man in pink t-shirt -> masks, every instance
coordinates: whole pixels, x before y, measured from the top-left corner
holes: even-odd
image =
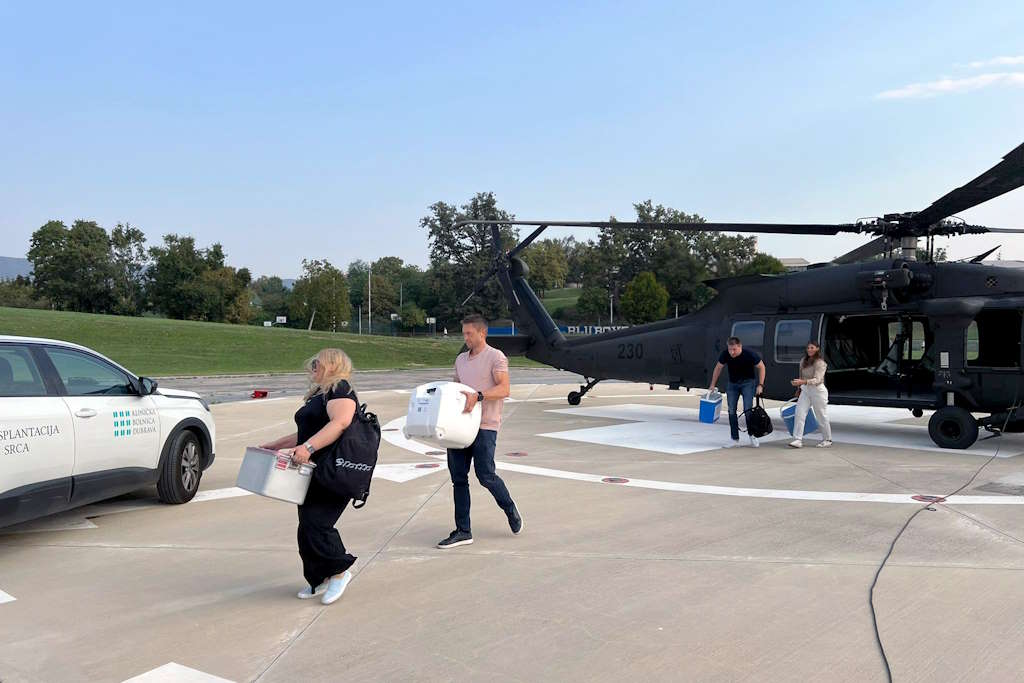
[[[446,549],[473,543],[470,520],[470,499],[468,473],[472,462],[479,482],[493,495],[498,506],[505,512],[513,534],[519,534],[523,527],[523,520],[503,481],[496,473],[494,455],[504,399],[510,395],[509,361],[501,351],[486,344],[488,323],[481,315],[470,315],[462,321],[463,337],[468,350],[457,357],[455,364],[455,381],[472,387],[476,392],[463,392],[467,398],[465,412],[471,412],[477,403],[481,402],[482,415],[480,430],[473,444],[463,449],[448,449],[448,467],[453,485],[456,529],[445,539],[438,543],[439,548]]]

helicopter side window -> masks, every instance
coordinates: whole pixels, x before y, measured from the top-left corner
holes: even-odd
[[[1020,367],[1022,311],[1018,310],[982,310],[967,328],[965,336],[965,355],[968,366],[1000,368]]]
[[[807,343],[811,340],[812,328],[812,320],[787,320],[776,323],[775,340],[775,362],[780,363],[797,363],[801,361],[805,353]]]
[[[763,356],[764,333],[765,325],[763,321],[745,321],[733,323],[731,335],[740,339],[742,346]]]

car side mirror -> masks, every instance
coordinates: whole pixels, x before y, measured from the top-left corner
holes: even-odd
[[[153,394],[157,391],[158,385],[156,381],[146,377],[139,377],[138,383],[141,390],[140,394],[144,396]]]

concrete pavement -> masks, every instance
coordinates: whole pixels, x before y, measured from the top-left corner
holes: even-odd
[[[175,507],[161,505],[147,492],[0,533],[0,590],[16,599],[0,603],[0,681],[123,681],[174,663],[204,675],[236,681],[390,680],[525,681],[712,680],[803,680],[837,676],[857,680],[885,680],[868,610],[868,586],[893,537],[918,506],[908,496],[949,494],[986,465],[962,497],[920,513],[898,544],[875,593],[880,628],[896,681],[1017,680],[1024,666],[1019,637],[1024,630],[1024,548],[1022,436],[1001,437],[997,457],[927,449],[924,421],[879,413],[870,429],[886,446],[838,443],[834,449],[788,449],[781,437],[756,449],[717,449],[724,427],[694,424],[696,397],[630,384],[601,384],[575,412],[564,402],[565,386],[517,382],[497,448],[502,473],[527,522],[523,534],[514,537],[488,493],[472,479],[474,545],[446,551],[432,547],[453,528],[450,483],[442,466],[403,482],[377,478],[367,507],[346,511],[338,525],[345,543],[360,558],[346,596],[330,607],[293,598],[301,586],[293,506],[255,496],[217,497],[231,492],[244,447],[290,430],[297,398],[217,405],[217,463],[203,478],[202,491],[212,498]],[[382,465],[442,462],[391,431],[381,450]],[[362,394],[386,424],[404,415],[408,396],[389,389]],[[866,418],[837,410],[837,433],[859,434]],[[677,453],[654,447],[674,440],[700,449]],[[793,490],[827,495],[822,500],[786,498]],[[849,500],[838,493],[882,496],[875,502]]]

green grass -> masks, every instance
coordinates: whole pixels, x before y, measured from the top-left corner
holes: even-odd
[[[582,289],[574,288],[548,290],[545,294],[545,298],[540,299],[549,313],[553,313],[560,308],[575,305]]]
[[[451,366],[462,345],[461,339],[398,338],[197,322],[7,308],[0,308],[0,334],[51,338],[76,343],[96,350],[138,374],[150,376],[238,374],[270,372],[301,372],[304,362],[323,347],[340,347],[349,354],[357,370],[382,369],[407,369]],[[513,358],[515,365],[534,365],[522,358]]]

